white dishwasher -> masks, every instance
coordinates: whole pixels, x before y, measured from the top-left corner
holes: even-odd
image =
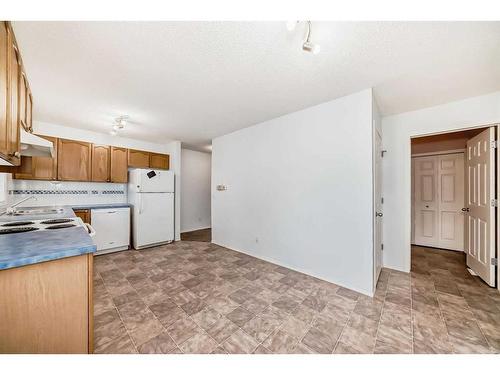
[[[125,250],[129,248],[130,240],[130,207],[119,207],[121,208],[97,209],[91,209],[91,224],[96,233],[93,240],[97,248],[96,255],[101,254]]]

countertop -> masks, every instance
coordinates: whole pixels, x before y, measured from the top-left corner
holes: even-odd
[[[75,205],[67,206],[72,208],[73,209],[99,209],[120,208],[124,208],[131,207],[131,204],[127,203],[115,203],[113,204],[95,204],[79,205]]]
[[[96,248],[85,227],[77,227],[62,230],[52,231],[48,230],[0,235],[0,270],[6,269],[53,260],[95,252]],[[61,206],[65,210],[59,214],[54,214],[23,216],[12,216],[4,215],[0,216],[0,224],[12,221],[37,220],[74,217],[73,206]],[[45,207],[30,207],[33,208],[55,208],[51,206]],[[108,206],[102,208],[109,208]]]

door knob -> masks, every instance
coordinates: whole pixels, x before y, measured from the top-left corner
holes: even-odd
[[[425,208],[429,208],[429,205],[426,205]]]
[[[383,217],[383,213],[381,212],[376,212],[375,216],[376,214],[376,217]]]
[[[465,207],[460,210],[464,212],[468,212],[471,210],[467,207]]]

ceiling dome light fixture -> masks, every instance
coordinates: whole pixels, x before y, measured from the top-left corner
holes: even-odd
[[[305,22],[307,26],[307,33],[306,38],[302,46],[302,50],[308,52],[310,52],[314,54],[318,54],[320,51],[320,45],[315,43],[311,42],[311,36],[312,26],[311,21],[305,21]],[[293,31],[296,27],[301,21],[287,21],[286,26],[289,31]]]
[[[113,124],[112,129],[109,134],[113,136],[117,135],[118,131],[123,129],[127,123],[129,116],[125,115],[124,115],[117,117],[115,120],[115,124]]]

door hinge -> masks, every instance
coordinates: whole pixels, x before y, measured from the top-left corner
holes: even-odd
[[[384,245],[382,242],[381,246],[381,250],[384,250]]]
[[[498,205],[498,200],[496,199],[491,199],[491,206],[493,207],[497,207]]]
[[[384,204],[384,199],[385,198],[381,197],[381,204]]]
[[[495,140],[490,142],[490,147],[493,149],[497,148],[497,141]]]
[[[496,266],[498,266],[498,259],[496,258],[491,258],[491,265]]]

